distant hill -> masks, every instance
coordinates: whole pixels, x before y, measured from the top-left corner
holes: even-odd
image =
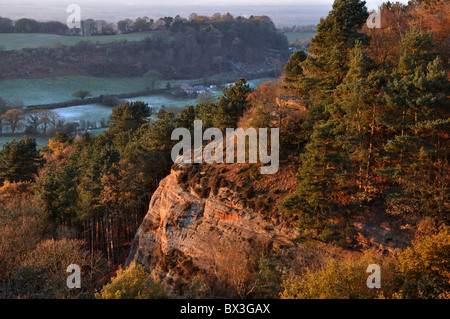
[[[235,18],[229,15],[209,17],[200,16],[189,20],[165,18],[166,24],[147,36],[141,33],[132,33],[114,36],[84,37],[70,37],[56,38],[49,47],[27,48],[17,51],[0,51],[0,79],[23,78],[35,78],[59,75],[90,75],[102,77],[131,77],[142,76],[152,69],[160,72],[164,77],[172,79],[183,78],[194,78],[242,69],[258,68],[261,76],[270,75],[275,61],[284,62],[289,58],[288,41],[267,16],[244,18]],[[53,35],[47,35],[43,37],[48,43]],[[20,34],[26,38],[31,39],[31,35]],[[113,39],[124,41],[106,43]],[[137,41],[127,41],[128,37]]]

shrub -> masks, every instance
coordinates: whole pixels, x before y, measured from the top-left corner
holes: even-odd
[[[259,262],[257,272],[254,274],[256,295],[260,298],[276,298],[280,292],[282,280],[281,279],[281,272],[277,268],[277,264],[266,259],[261,258]]]
[[[216,195],[218,194],[218,190],[220,186],[222,177],[220,176],[218,171],[215,171],[215,172],[209,180],[209,182],[208,186],[209,186],[211,190],[211,194],[215,196]]]
[[[394,264],[388,259],[383,260],[374,256],[366,255],[361,258],[354,260],[348,258],[343,260],[331,259],[325,266],[318,269],[308,269],[302,276],[292,275],[282,283],[284,290],[280,296],[285,299],[368,299],[388,297],[392,297],[398,288],[398,279]],[[381,269],[381,288],[368,288],[366,282],[369,275],[366,271],[368,264],[378,264]]]
[[[100,293],[96,294],[96,298],[101,299],[158,299],[167,298],[167,294],[162,284],[158,282],[151,280],[150,275],[145,270],[143,266],[133,262],[125,269],[120,269],[115,277],[101,289]]]
[[[55,240],[54,239],[41,241],[32,252],[27,255],[17,274],[13,277],[12,286],[15,295],[21,298],[85,298],[93,296],[94,284],[106,270],[106,261],[98,254],[92,254],[84,248],[83,240],[67,239]],[[67,286],[67,267],[72,264],[80,265],[81,271],[81,289],[69,289]]]
[[[209,284],[208,283],[208,278],[204,275],[198,275],[192,279],[190,284],[184,293],[183,298],[190,299],[201,299],[212,298],[213,296],[213,292],[212,292]]]
[[[253,186],[249,185],[251,186],[246,187],[242,192],[242,196],[246,199],[248,200],[249,199],[253,198],[255,194],[253,187]]]
[[[411,298],[449,298],[450,284],[450,227],[446,226],[442,226],[436,234],[431,236],[425,236],[420,239],[413,242],[412,246],[407,248],[400,254],[399,259],[400,269],[404,277],[404,282],[401,291],[402,297]]]
[[[115,96],[111,95],[101,95],[101,104],[102,104],[106,106],[115,107],[121,104],[120,100]]]
[[[28,188],[30,184],[21,182],[17,183],[6,182],[0,189],[0,197],[2,206],[0,208],[0,286],[4,285],[10,276],[17,272],[22,262],[26,257],[35,247],[44,236],[46,228],[46,217],[42,208],[42,202],[31,196],[21,196],[24,187]]]

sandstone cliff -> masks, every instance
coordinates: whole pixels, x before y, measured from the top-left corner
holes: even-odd
[[[234,263],[241,264],[242,268],[251,254],[258,249],[263,253],[267,250],[287,252],[294,247],[289,239],[295,237],[295,233],[286,229],[275,227],[274,223],[251,209],[242,207],[239,195],[226,187],[220,187],[215,196],[211,193],[204,198],[190,190],[183,189],[178,180],[181,171],[172,170],[171,174],[161,181],[159,187],[152,196],[148,212],[138,230],[126,265],[133,261],[143,264],[153,271],[158,273],[160,277],[171,277],[169,281],[173,279],[174,275],[167,263],[167,258],[179,258],[181,263],[190,264],[192,269],[200,270],[207,273],[220,271],[221,266],[227,267]],[[191,275],[184,272],[184,276]]]
[[[280,222],[280,218],[266,217],[264,210],[252,208],[243,204],[241,191],[236,191],[228,184],[206,194],[200,190],[204,187],[203,181],[214,179],[205,175],[205,169],[199,169],[197,184],[186,186],[181,177],[191,168],[174,168],[169,176],[163,179],[151,199],[148,212],[136,234],[126,266],[133,261],[144,265],[157,277],[173,288],[177,294],[182,294],[184,289],[200,274],[206,274],[225,281],[229,280],[232,287],[241,284],[242,278],[246,278],[249,263],[262,258],[268,258],[275,260],[281,272],[300,271],[302,267],[312,264],[318,264],[330,257],[354,253],[336,246],[317,242],[316,243],[294,244],[297,233],[295,226]],[[403,245],[390,223],[384,218],[374,218],[356,218],[354,223],[358,233],[359,247],[375,247],[387,252],[394,252],[396,248]],[[253,197],[265,196],[256,192]],[[279,176],[286,176],[286,172],[281,172]],[[231,184],[238,184],[235,179]]]

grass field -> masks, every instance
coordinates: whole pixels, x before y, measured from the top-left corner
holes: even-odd
[[[54,47],[60,44],[69,46],[77,44],[80,40],[90,41],[93,43],[107,43],[124,40],[131,41],[139,41],[152,36],[152,33],[137,33],[101,36],[66,36],[51,34],[29,33],[0,33],[0,46],[5,50],[18,50],[27,47],[35,48],[36,47]]]
[[[276,82],[277,79],[276,78],[268,77],[264,77],[266,78],[261,78],[250,80],[248,80],[248,82],[251,88],[254,89],[258,87],[260,85],[265,82],[271,81]]]
[[[53,110],[55,112],[63,118],[67,122],[77,122],[82,120],[86,121],[95,122],[99,122],[103,120],[108,120],[109,116],[112,111],[112,107],[104,106],[100,104],[89,104],[87,105],[81,105],[62,108],[58,108]]]
[[[0,96],[8,101],[21,100],[25,105],[51,103],[61,102],[74,99],[71,95],[73,91],[80,89],[89,89],[94,97],[103,94],[113,94],[131,92],[142,90],[146,87],[146,82],[141,78],[130,78],[112,79],[72,76],[66,76],[64,77],[58,77],[39,79],[17,80],[8,80],[0,81]],[[112,108],[98,104],[89,104],[53,109],[67,122],[74,122],[87,121],[98,124],[102,121],[107,120],[112,111]],[[154,95],[152,96],[144,96],[126,99],[126,101],[142,101],[157,110],[162,106],[182,108],[187,105],[194,105],[197,103],[195,98],[185,99],[181,100],[164,95]],[[273,78],[261,78],[248,81],[251,87],[255,88],[264,82],[274,80]],[[4,142],[10,142],[15,138],[17,141],[21,137],[4,135],[0,137],[0,149]],[[46,145],[49,139],[41,138],[37,138],[38,145]],[[222,89],[212,91],[216,97],[222,95]],[[184,81],[171,81],[172,85],[193,81]],[[105,128],[90,130],[95,134],[101,132]],[[157,86],[163,87],[167,81],[160,81],[161,83]]]
[[[53,111],[59,114],[67,122],[72,122],[87,121],[98,124],[103,120],[108,120],[112,111],[111,107],[106,106],[99,104],[90,104],[86,105],[80,105],[61,108],[54,109]],[[169,107],[183,108],[187,105],[196,104],[196,99],[182,99],[182,100],[163,95],[153,95],[151,96],[144,96],[124,99],[124,101],[134,102],[135,101],[141,101],[146,103],[155,110],[159,110],[162,106]]]
[[[292,42],[299,41],[303,40],[310,39],[315,35],[316,35],[316,32],[286,32],[284,33],[290,43]]]
[[[20,101],[26,106],[30,105],[54,103],[64,102],[74,100],[73,93],[78,90],[87,90],[91,92],[91,96],[95,97],[104,94],[112,94],[136,92],[146,90],[148,83],[144,78],[102,78],[87,76],[59,76],[37,79],[24,79],[4,80],[0,81],[0,97],[12,104],[16,101]],[[262,78],[248,81],[253,88],[266,81],[273,80],[272,78]],[[187,82],[191,83],[195,81],[183,80],[177,80],[175,81],[169,81],[172,86]],[[157,82],[155,88],[164,88],[168,80],[162,80]]]
[[[167,96],[159,95],[155,95],[151,96],[144,96],[125,99],[128,101],[141,101],[147,103],[151,107],[158,109],[163,105],[167,107],[170,106],[174,106],[179,108],[183,108],[187,105],[196,104],[196,99],[179,99],[171,98]]]
[[[11,103],[17,100],[22,101],[25,106],[30,105],[64,102],[74,100],[73,93],[78,90],[86,90],[90,91],[92,96],[98,96],[102,94],[111,94],[126,93],[140,91],[145,91],[147,84],[146,80],[142,78],[101,78],[86,76],[60,76],[37,79],[24,79],[6,80],[0,81],[0,97]],[[166,82],[160,84],[164,86]]]
[[[109,107],[98,104],[90,104],[88,105],[80,105],[57,109],[53,110],[69,122],[72,121],[87,120],[85,121],[97,122],[109,117],[112,109]],[[197,104],[196,98],[178,99],[165,95],[152,95],[150,96],[143,96],[125,99],[125,101],[141,101],[149,104],[149,106],[157,110],[163,106],[167,107],[172,106],[179,108],[183,108],[187,105],[193,105]],[[262,79],[249,80],[250,87],[255,88],[262,83],[268,81],[273,80],[273,78],[260,78]],[[222,92],[221,88],[216,90],[212,91],[216,97],[220,96]]]

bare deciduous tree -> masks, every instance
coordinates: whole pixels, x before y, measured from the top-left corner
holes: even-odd
[[[34,133],[38,133],[38,130],[39,126],[42,122],[41,110],[33,110],[25,114],[24,118],[27,125],[32,128]]]
[[[41,119],[43,126],[43,130],[44,134],[46,134],[49,127],[54,128],[57,126],[58,122],[61,118],[58,114],[53,111],[49,110],[41,110]]]
[[[85,90],[79,90],[75,92],[72,95],[73,97],[80,98],[83,100],[84,100],[84,98],[90,95],[91,95],[89,91]]]
[[[21,127],[24,118],[24,114],[22,110],[18,109],[11,109],[6,112],[6,113],[2,115],[2,118],[6,124],[10,127],[12,133],[14,134],[17,128]]]

